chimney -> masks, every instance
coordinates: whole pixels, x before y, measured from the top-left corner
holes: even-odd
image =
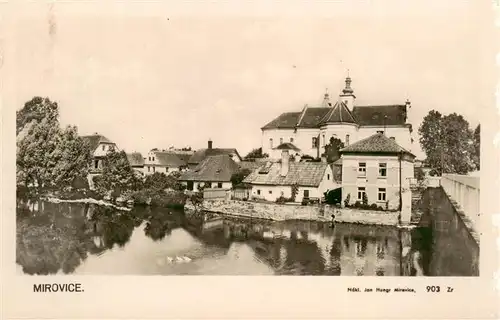
[[[289,168],[289,163],[290,159],[289,152],[288,150],[282,150],[281,163],[281,169],[280,174],[283,178],[284,177],[288,174]]]
[[[208,149],[212,149],[213,143],[211,139],[209,140],[208,141]]]

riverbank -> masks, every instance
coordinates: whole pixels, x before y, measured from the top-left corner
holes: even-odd
[[[398,220],[399,212],[391,211],[382,211],[362,210],[346,208],[338,208],[328,205],[317,205],[303,206],[299,204],[278,204],[270,202],[259,202],[235,200],[204,200],[200,207],[196,207],[189,201],[186,202],[185,209],[187,212],[191,211],[200,211],[217,213],[229,216],[247,217],[275,221],[297,220],[318,221],[332,221],[332,215],[335,215],[334,222],[376,225],[385,225],[394,226],[398,225]]]

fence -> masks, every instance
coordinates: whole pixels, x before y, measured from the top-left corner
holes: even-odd
[[[452,200],[456,201],[463,211],[474,224],[477,229],[479,226],[480,204],[480,178],[470,176],[454,174],[443,174],[441,178],[441,185],[443,189]]]

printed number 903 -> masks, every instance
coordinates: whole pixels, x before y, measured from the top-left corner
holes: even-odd
[[[427,292],[440,292],[440,287],[438,286],[427,286],[426,288]]]

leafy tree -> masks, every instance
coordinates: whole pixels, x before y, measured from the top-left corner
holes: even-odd
[[[432,110],[424,119],[419,129],[420,141],[421,146],[427,157],[426,162],[440,175],[443,173],[452,173],[465,174],[474,168],[473,157],[474,150],[473,143],[473,133],[469,128],[469,124],[462,116],[455,113],[443,116],[439,112]]]
[[[268,157],[268,154],[264,153],[262,153],[262,148],[255,148],[247,154],[244,158],[246,160],[250,160],[255,159],[264,158]]]
[[[339,150],[343,148],[344,148],[344,144],[340,139],[333,137],[331,137],[329,143],[330,144],[325,145],[325,152],[322,156],[326,156],[327,162],[330,163],[334,162],[340,158],[340,154]]]
[[[477,170],[480,170],[480,124],[479,124],[474,131],[474,152],[473,159],[475,166]]]
[[[43,98],[38,96],[25,103],[24,107],[20,110],[16,112],[16,134],[19,134],[25,126],[33,121],[40,122],[44,119],[48,119],[48,121],[52,123],[56,122],[59,115],[59,112],[57,103],[51,101],[47,98]]]
[[[156,172],[151,175],[147,176],[144,182],[144,187],[155,190],[162,190],[169,189],[178,190],[182,190],[183,186],[181,184],[178,180],[180,173],[174,173],[167,175],[161,172]]]
[[[133,191],[138,189],[141,185],[141,181],[135,174],[129,163],[125,152],[123,151],[118,152],[114,151],[111,151],[104,157],[103,164],[102,174],[94,178],[95,185],[98,192],[102,194],[110,192],[117,194],[121,194],[127,191]]]
[[[251,170],[246,168],[244,168],[235,173],[231,176],[231,182],[233,186],[236,186],[242,183],[242,182],[251,172]]]
[[[47,98],[36,97],[26,103],[24,107],[17,112],[17,167],[16,174],[18,184],[34,189],[45,188],[60,188],[69,187],[77,177],[86,177],[88,165],[90,161],[90,152],[87,146],[78,134],[76,127],[69,126],[63,130],[59,127],[58,114],[58,107],[56,102],[52,102]]]

